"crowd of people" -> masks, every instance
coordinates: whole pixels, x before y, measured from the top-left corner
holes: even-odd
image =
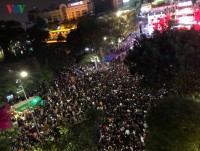
[[[132,46],[135,38],[135,34],[130,34],[125,41],[121,43],[120,49],[116,52],[118,57],[108,63],[98,63],[98,68],[93,64],[89,64],[84,66],[74,65],[67,68],[63,67],[55,72],[54,79],[49,85],[39,85],[37,91],[33,95],[40,96],[45,103],[42,104],[33,109],[29,109],[22,112],[17,112],[13,109],[11,119],[13,121],[14,125],[18,127],[18,139],[14,141],[11,150],[16,151],[32,150],[44,142],[48,137],[59,137],[59,124],[64,121],[73,124],[75,124],[83,122],[84,113],[91,108],[102,111],[103,119],[99,124],[97,136],[98,145],[97,147],[99,151],[143,151],[144,149],[148,133],[148,127],[146,119],[148,111],[154,102],[161,99],[165,93],[165,91],[154,93],[149,90],[140,88],[139,83],[139,77],[131,75],[128,70],[127,66],[124,65],[123,60],[125,54],[125,50],[129,50],[130,46]]]
[[[67,68],[63,68],[57,71],[56,70],[54,82],[49,86],[40,86],[37,93],[45,102],[44,106],[40,105],[31,111],[25,111],[20,113],[12,112],[12,120],[19,129],[18,131],[19,139],[13,142],[12,150],[27,150],[36,147],[41,144],[44,140],[50,136],[58,137],[59,131],[58,127],[59,125],[59,121],[65,121],[73,123],[77,123],[82,121],[82,116],[88,108],[94,108],[103,112],[104,118],[104,122],[99,124],[98,135],[98,150],[101,151],[107,150],[108,151],[116,150],[131,151],[139,151],[144,150],[145,143],[148,132],[148,128],[146,120],[148,111],[152,103],[162,97],[163,93],[157,94],[153,94],[149,91],[140,89],[138,82],[138,77],[135,77],[129,74],[127,67],[122,62],[114,61],[109,64],[106,68],[101,68],[101,70],[96,70],[93,64],[84,67],[78,66]],[[35,118],[35,124],[31,114],[33,114]]]

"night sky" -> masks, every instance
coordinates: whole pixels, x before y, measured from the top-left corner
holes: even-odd
[[[41,10],[45,8],[47,9],[53,4],[55,4],[57,6],[62,3],[67,3],[68,0],[0,0],[0,20],[12,20],[21,21],[23,22],[28,21],[27,14],[27,12],[33,8],[34,6],[40,9]],[[25,4],[25,8],[23,14],[9,14],[8,10],[6,6],[7,4],[17,5],[21,4]]]

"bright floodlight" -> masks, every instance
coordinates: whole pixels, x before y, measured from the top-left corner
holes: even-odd
[[[107,40],[107,37],[105,37],[102,39]]]
[[[85,51],[89,51],[89,48],[87,47],[86,46]]]
[[[123,3],[128,3],[130,1],[128,0],[123,0]]]
[[[117,11],[116,16],[117,14],[117,17],[121,16],[122,12],[121,11]]]
[[[25,77],[29,74],[27,72],[23,71],[20,73],[21,77]]]

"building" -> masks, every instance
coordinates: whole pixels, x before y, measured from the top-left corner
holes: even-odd
[[[38,14],[38,11],[29,11],[28,16],[29,20],[34,20],[39,16],[49,22],[59,21],[59,22],[63,21],[67,21],[80,18],[80,17],[95,13],[94,12],[94,6],[92,1],[88,0],[83,0],[81,1],[71,2],[67,4],[60,4],[58,8],[50,9],[52,10],[44,9],[42,12],[41,10]]]
[[[88,14],[93,14],[94,12],[94,7],[93,2],[86,0],[82,0],[84,1],[73,2],[75,3],[69,3],[67,6],[66,12],[68,20],[71,20],[79,18],[83,16],[90,15]]]
[[[63,21],[68,19],[66,13],[67,6],[65,4],[61,4],[59,7],[53,10],[49,10],[45,9],[38,14],[38,17],[39,15],[42,19],[43,18],[49,22],[59,21]]]

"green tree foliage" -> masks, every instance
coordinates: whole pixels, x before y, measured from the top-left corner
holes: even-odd
[[[47,70],[54,71],[56,69],[65,65],[67,65],[67,57],[64,55],[56,51],[57,50],[52,48],[55,48],[50,46],[52,45],[47,46],[43,45],[45,46],[41,46],[39,51],[36,51],[35,55],[37,60],[38,61],[40,66],[41,66],[43,70]]]
[[[51,137],[45,141],[42,145],[37,148],[38,151],[43,150],[47,150],[58,151],[62,150],[63,151],[73,151],[77,150],[82,151],[96,151],[97,149],[97,144],[98,140],[97,135],[97,130],[99,125],[100,119],[101,121],[102,116],[101,112],[93,109],[89,109],[84,114],[82,118],[83,120],[82,122],[78,123],[71,124],[63,122],[59,125],[59,135],[56,139],[56,137]]]
[[[99,37],[101,37],[100,35],[98,36],[96,35],[100,34],[98,30],[97,25],[97,20],[93,17],[89,16],[80,21],[78,25],[76,30],[71,31],[69,35],[67,37],[67,43],[72,51],[78,53],[84,50],[88,45],[92,45],[92,40],[95,40],[95,42],[97,41]],[[96,39],[94,38],[95,36],[96,38]]]
[[[50,22],[49,24],[48,22],[48,27],[50,30],[54,30],[57,29],[57,28],[59,24],[56,22]]]
[[[156,106],[152,107],[149,113],[148,120],[149,130],[149,134],[147,138],[147,142],[146,149],[148,151],[199,151],[200,149],[200,102],[197,102],[193,100],[181,99],[176,97],[172,97],[164,100],[158,103]]]
[[[130,0],[129,2],[129,6],[132,7],[136,7],[141,4],[143,4],[143,1],[145,0]]]
[[[54,70],[67,64],[67,58],[63,55],[61,54],[48,49],[42,50],[41,48],[41,51],[40,58],[32,57],[28,57],[25,59],[21,60],[17,62],[6,63],[4,62],[1,63],[0,73],[0,95],[4,102],[5,100],[6,102],[6,95],[11,94],[16,94],[17,90],[16,79],[20,78],[19,72],[24,71],[28,72],[28,76],[26,78],[22,78],[22,80],[24,88],[27,92],[30,90],[35,90],[37,82],[38,83],[43,83],[48,84],[53,78],[53,74]],[[18,94],[23,96],[23,93]]]
[[[34,50],[34,53],[36,53],[36,58],[37,56],[37,54],[40,53],[40,49],[44,44],[46,40],[47,40],[49,36],[49,32],[46,30],[47,26],[47,25],[44,19],[43,19],[39,17],[38,17],[36,21],[35,27],[34,25],[33,27],[28,29],[27,32],[29,36],[28,40],[29,39],[30,40]]]
[[[36,27],[39,29],[43,29],[47,28],[47,21],[44,19],[40,17],[37,17],[36,22]]]
[[[41,29],[36,26],[35,26],[31,28],[27,30],[27,31],[29,35],[30,40],[31,40],[33,45],[36,49],[37,52],[37,48],[38,50],[39,48],[43,43],[49,36],[49,35],[48,31]]]
[[[80,32],[77,30],[73,30],[68,34],[67,39],[67,43],[69,47],[74,53],[77,52],[82,51],[80,50],[84,49],[83,42],[82,43]]]
[[[25,30],[20,27],[22,25],[18,22],[14,21],[0,21],[0,45],[4,52],[5,58],[7,60],[13,60],[14,56],[13,56],[8,48],[9,48],[11,43],[14,42],[21,40],[23,41],[21,42],[24,42],[24,38],[21,37],[26,37],[26,35]]]
[[[28,87],[30,88],[34,88],[35,86],[34,82],[36,77],[35,77],[33,73],[37,72],[36,71],[34,68],[33,70],[32,61],[29,57],[28,59],[23,60],[13,63],[14,62],[8,63],[1,63],[0,73],[0,96],[2,97],[3,101],[6,101],[6,95],[15,94],[16,94],[18,88],[16,84],[16,80],[20,78],[21,77],[20,74],[21,71],[25,71],[28,72],[28,76],[26,78],[22,78],[22,82],[25,89],[26,91]]]
[[[11,144],[16,140],[18,136],[17,129],[18,128],[14,127],[13,128],[6,130],[1,130],[0,133],[0,137],[1,135],[0,140],[0,150],[4,151],[8,151],[13,150],[9,147],[13,146]]]
[[[106,41],[110,44],[112,40],[113,43],[117,42],[119,37],[120,38],[125,37],[133,28],[130,26],[134,26],[134,13],[125,13],[118,17],[117,17],[116,13],[109,13],[107,14],[99,17],[89,16],[80,21],[78,25],[76,30],[70,32],[67,38],[67,43],[73,51],[84,51],[85,47],[93,48],[97,50],[103,45],[105,45],[105,40],[104,42],[103,37],[107,37]]]
[[[89,53],[87,54],[86,54],[83,56],[81,58],[78,63],[82,65],[89,64],[87,63],[91,62],[91,59],[98,56],[94,55],[96,54]]]
[[[156,89],[165,87],[166,89],[174,91],[180,95],[184,95],[198,93],[200,90],[200,62],[197,60],[200,60],[200,47],[199,43],[200,39],[200,32],[193,30],[179,30],[176,29],[172,30],[165,30],[163,33],[157,32],[150,38],[143,36],[139,39],[137,39],[134,45],[134,50],[130,50],[128,55],[125,60],[125,62],[128,66],[132,74],[138,74],[141,78],[141,84],[146,87],[147,86]]]
[[[136,18],[135,20],[136,16],[135,18],[136,14],[136,11],[130,11],[126,13],[126,19],[125,17],[126,25],[126,32],[128,33],[124,33],[127,35],[132,32],[136,30],[137,29],[136,26],[137,22],[136,24]]]

